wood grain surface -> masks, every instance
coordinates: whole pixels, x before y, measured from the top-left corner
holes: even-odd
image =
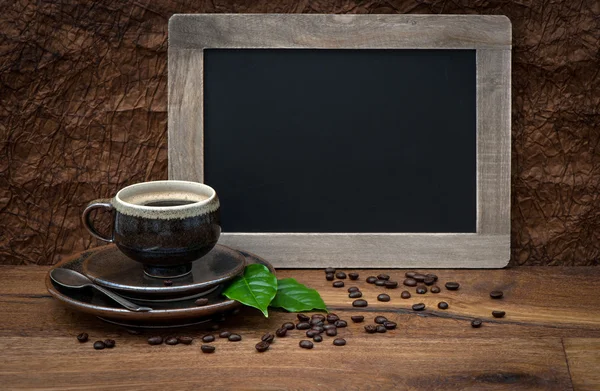
[[[385,273],[399,281],[405,270],[359,270],[359,281],[347,281],[344,288],[333,288],[321,270],[278,270],[278,278],[292,277],[319,290],[330,310],[349,321],[349,327],[339,330],[338,336],[347,339],[347,346],[334,347],[330,336],[311,350],[299,349],[298,342],[305,338],[303,331],[293,330],[284,338],[276,338],[269,351],[258,354],[253,347],[265,332],[272,332],[284,322],[296,320],[295,314],[271,310],[268,320],[249,307],[220,325],[220,329],[240,333],[244,340],[236,343],[217,338],[213,344],[218,350],[211,356],[200,351],[201,340],[196,339],[191,346],[149,346],[145,340],[152,335],[187,335],[198,338],[209,332],[199,327],[175,330],[147,331],[135,336],[122,328],[104,323],[92,316],[74,312],[60,305],[47,294],[43,282],[48,267],[0,267],[0,383],[3,389],[199,389],[338,389],[457,390],[590,390],[600,388],[600,379],[595,372],[600,358],[600,297],[596,294],[600,273],[598,268],[523,268],[500,270],[431,270],[440,277],[441,294],[417,295],[411,287],[412,299],[400,299],[402,288],[388,290],[365,283],[366,276]],[[363,325],[372,323],[375,315],[382,315],[398,323],[398,329],[382,334],[365,334]],[[368,308],[353,308],[347,294],[348,286],[358,286],[369,303]],[[91,343],[106,338],[114,338],[118,345],[112,350],[94,351]],[[462,285],[458,291],[448,291],[442,285],[448,281],[457,281]],[[420,314],[409,308],[416,302],[424,302],[428,308]],[[90,342],[80,344],[74,336],[82,332],[90,333]],[[393,297],[388,303],[376,302],[376,296],[384,291]],[[349,318],[356,314],[366,315],[365,324],[353,324]],[[493,301],[489,296],[490,290],[502,290],[505,298]],[[475,316],[485,320],[481,328],[473,329],[469,323]],[[491,310],[506,310],[506,318],[492,319]],[[451,306],[445,312],[434,306],[443,299]]]

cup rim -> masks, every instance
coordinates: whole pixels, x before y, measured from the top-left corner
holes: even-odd
[[[183,210],[200,207],[211,203],[216,197],[216,191],[211,186],[198,182],[178,180],[159,180],[155,181],[150,181],[133,184],[120,189],[114,197],[116,201],[126,207],[146,211],[154,211],[158,212],[163,211],[174,211]],[[151,206],[135,204],[125,201],[120,197],[121,193],[125,191],[133,188],[147,186],[153,184],[165,184],[163,183],[178,184],[184,184],[207,189],[212,193],[207,199],[183,205],[171,206]]]

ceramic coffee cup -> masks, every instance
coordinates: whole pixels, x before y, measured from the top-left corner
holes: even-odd
[[[163,278],[172,278],[182,276],[191,271],[191,262],[198,260],[212,249],[218,241],[221,232],[219,199],[214,189],[201,183],[182,181],[168,180],[139,183],[123,188],[112,199],[100,199],[90,202],[83,213],[82,219],[83,223],[93,236],[99,239],[116,244],[119,249],[130,258],[143,264],[144,272],[149,276]],[[93,210],[100,208],[113,212],[112,234],[108,238],[98,232],[91,221],[90,214]]]

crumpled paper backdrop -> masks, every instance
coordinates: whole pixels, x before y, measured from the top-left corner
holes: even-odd
[[[505,14],[513,23],[512,122],[513,145],[512,264],[543,265],[596,265],[600,256],[600,3],[596,0],[482,1],[356,1],[340,0],[318,1],[267,0],[203,1],[33,1],[2,2],[0,22],[0,264],[52,264],[72,253],[97,245],[80,223],[82,208],[92,199],[112,196],[120,188],[139,181],[167,179],[167,22],[172,13],[430,13]]]

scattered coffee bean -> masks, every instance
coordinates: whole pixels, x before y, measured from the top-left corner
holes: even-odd
[[[377,280],[376,282],[375,280],[375,285],[378,286],[382,287],[385,286],[386,280]]]
[[[297,317],[299,321],[304,322],[308,322],[310,319],[307,315],[299,313],[298,315],[297,313]]]
[[[105,345],[105,347],[110,349],[115,347],[116,343],[116,341],[112,339],[107,339],[103,341]]]
[[[210,343],[208,342],[213,342],[215,339],[214,335],[209,334],[202,337],[202,341],[205,342]]]
[[[368,306],[368,302],[366,300],[362,299],[358,299],[358,300],[353,301],[352,305],[354,306],[352,307],[366,307]]]
[[[423,303],[412,304],[412,309],[415,311],[421,311],[425,309],[425,304]]]
[[[209,302],[210,301],[206,298],[200,298],[195,301],[195,305],[200,306],[204,306],[208,304]]]
[[[286,328],[288,330],[292,330],[296,327],[295,326],[292,322],[287,322],[281,325],[282,328]]]
[[[324,321],[326,319],[325,315],[318,313],[311,315],[311,320],[315,320]]]
[[[359,298],[363,296],[362,292],[358,291],[354,291],[354,292],[349,293],[348,297],[351,298]]]
[[[346,345],[346,340],[342,338],[337,338],[333,340],[333,345],[338,346],[342,346]]]
[[[309,323],[311,326],[315,326],[316,325],[321,326],[325,323],[324,322],[322,319],[318,318],[314,318],[310,320]]]
[[[431,277],[426,277],[423,282],[424,282],[425,285],[430,286],[434,284],[435,283],[435,279]]]
[[[317,335],[321,334],[320,332],[316,330],[311,329],[306,332],[306,337],[311,338],[312,338]]]
[[[438,280],[438,276],[434,274],[426,274],[426,277],[433,278],[434,280],[434,282]]]
[[[386,333],[387,331],[386,327],[383,325],[380,325],[376,326],[376,332],[379,333]]]
[[[93,348],[97,350],[101,350],[105,348],[106,347],[104,342],[102,341],[97,341],[93,343]]]
[[[170,345],[177,345],[179,342],[177,338],[173,336],[172,336],[165,338],[165,344]]]
[[[355,323],[360,323],[364,321],[364,316],[360,315],[353,315],[355,316],[351,316],[351,320]]]
[[[433,285],[430,289],[430,292],[436,294],[441,292],[441,290],[437,285]]]
[[[364,328],[366,332],[372,334],[377,332],[377,329],[376,325],[365,325]]]
[[[193,338],[188,336],[182,336],[178,337],[178,342],[182,344],[188,345],[192,344]]]
[[[384,286],[389,289],[394,289],[398,287],[398,282],[396,281],[386,281]]]
[[[387,321],[383,323],[383,326],[388,330],[392,330],[396,328],[397,327],[397,323],[389,321]]]
[[[494,291],[490,292],[490,297],[494,299],[501,299],[503,296],[503,292],[501,291]]]
[[[405,276],[406,278],[410,278],[410,279],[414,278],[414,276],[418,273],[411,271],[407,272],[406,271]]]
[[[277,337],[281,338],[286,336],[288,330],[285,328],[278,328],[275,333]]]
[[[320,335],[316,335],[313,337],[313,341],[315,342],[319,342],[318,343],[323,341],[323,337]]]
[[[416,288],[416,293],[419,294],[424,294],[428,291],[426,286],[422,285],[421,285]]]
[[[426,277],[425,275],[418,273],[413,277],[417,282],[424,282],[424,281]]]
[[[88,341],[89,336],[88,335],[87,333],[82,333],[77,336],[77,340],[81,343]]]
[[[350,293],[360,291],[360,289],[358,287],[354,286],[350,287],[348,289],[349,294]]]
[[[366,282],[370,284],[374,284],[377,280],[377,278],[373,276],[369,276],[368,278],[367,276]]]
[[[347,327],[347,322],[344,320],[339,320],[335,322],[335,326],[339,328],[342,328]]]
[[[314,326],[310,329],[313,330],[314,330],[320,333],[324,332],[326,330],[325,326],[331,326],[336,327],[333,325],[326,325],[322,326]]]
[[[327,281],[333,281],[335,279],[335,275],[332,273],[327,273],[325,276]]]
[[[439,302],[437,306],[438,306],[439,309],[445,310],[449,308],[449,306],[447,302],[441,301],[443,302]]]
[[[231,334],[228,338],[229,341],[232,342],[238,342],[242,340],[242,336],[238,334]]]
[[[266,341],[261,341],[255,345],[255,349],[259,352],[261,352],[261,353],[266,351],[269,349],[270,343]]]
[[[350,279],[351,280],[357,280],[359,278],[359,274],[357,273],[349,273],[348,276]]]
[[[201,345],[201,351],[204,353],[214,353],[216,349],[214,346],[210,345]]]
[[[308,340],[302,340],[299,342],[299,346],[302,348],[307,349],[312,349],[314,345],[313,342],[312,342]]]
[[[325,273],[335,273],[336,271],[336,269],[332,267],[328,267],[325,269]]]
[[[506,312],[505,311],[501,311],[493,310],[492,313],[493,317],[497,318],[501,318],[505,316]]]
[[[480,319],[475,319],[471,322],[471,326],[474,328],[478,328],[481,327],[482,323],[482,320]]]
[[[332,324],[339,320],[339,316],[333,313],[329,313],[326,318],[328,323]]]
[[[417,281],[415,279],[411,278],[408,278],[404,280],[403,283],[405,286],[413,287],[417,285]]]
[[[232,333],[228,331],[224,331],[219,334],[220,339],[221,338],[229,338],[229,337]]]
[[[173,285],[173,281],[168,279],[167,280],[163,280],[164,287],[165,286],[171,286]]]
[[[380,274],[376,277],[380,280],[389,280],[390,278],[390,276],[386,274]]]
[[[409,299],[411,296],[410,292],[406,291],[403,291],[401,294],[401,298],[405,299]]]
[[[445,285],[446,289],[454,291],[454,290],[458,290],[460,286],[460,284],[456,282],[447,282]]]
[[[333,282],[332,286],[336,288],[339,288],[344,287],[344,282],[342,281],[337,281]]]
[[[336,328],[338,327],[334,324],[327,324],[322,327],[324,331],[325,330],[332,329]]]
[[[269,333],[265,333],[261,338],[261,341],[269,343],[269,344],[272,343],[275,337],[274,334]],[[207,342],[212,342],[210,341],[204,341]],[[214,341],[214,338],[213,339]]]
[[[336,336],[337,334],[337,329],[329,329],[325,331],[326,335],[329,336]]]
[[[307,322],[303,322],[296,324],[296,329],[301,330],[307,330],[311,328],[311,325]]]
[[[389,302],[390,300],[390,296],[386,294],[380,294],[377,296],[377,300],[381,302]]]
[[[341,279],[346,279],[346,273],[342,272],[337,272],[335,275],[336,278]]]
[[[148,341],[148,344],[153,345],[159,345],[163,343],[163,338],[160,336],[152,336],[154,337],[149,337],[147,341]]]
[[[386,317],[382,316],[377,316],[374,318],[374,322],[377,324],[382,324],[389,320]]]

